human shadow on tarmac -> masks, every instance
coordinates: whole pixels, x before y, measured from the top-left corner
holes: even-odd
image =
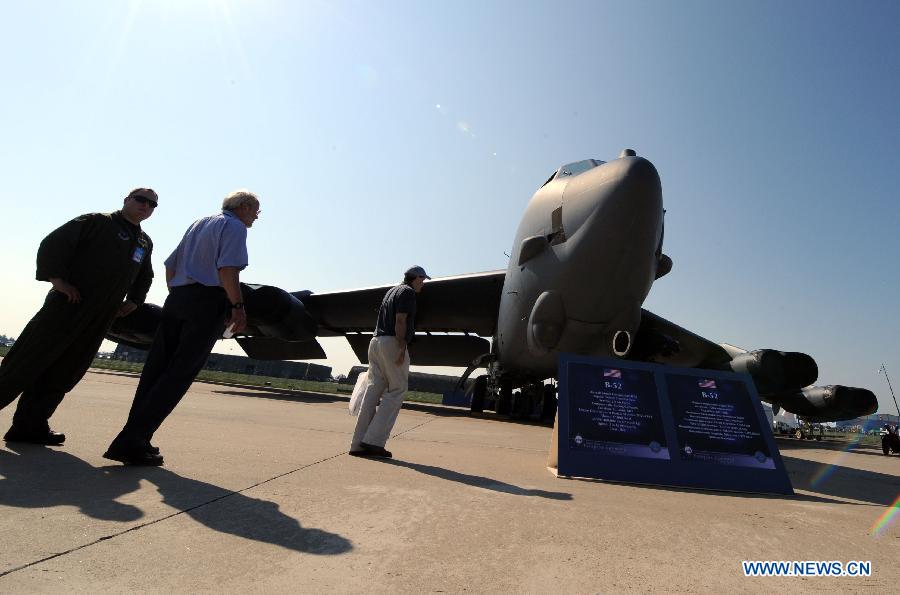
[[[278,505],[270,501],[254,498],[197,480],[183,477],[162,467],[148,467],[140,468],[116,467],[123,474],[135,474],[155,485],[168,505],[185,513],[198,522],[213,530],[260,542],[268,543],[296,551],[319,555],[334,555],[348,552],[353,548],[352,543],[341,535],[314,528],[303,528],[296,519],[281,512]]]
[[[117,499],[138,490],[142,479],[155,485],[167,505],[213,530],[310,554],[331,555],[344,553],[352,549],[352,543],[342,536],[319,529],[302,527],[296,519],[283,513],[275,503],[251,497],[208,483],[184,477],[164,468],[115,466],[94,467],[81,459],[66,452],[38,446],[15,445],[14,451],[0,449],[0,505],[24,508],[50,508],[60,506],[73,506],[91,518],[125,523],[144,519],[145,524],[170,516],[163,509],[158,519],[148,518],[138,506],[121,503]]]
[[[122,477],[111,473],[106,469],[98,469],[69,453],[40,446],[23,445],[7,446],[8,450],[0,450],[0,504],[22,508],[49,508],[59,506],[74,506],[86,515],[97,519],[122,522],[131,522],[142,518],[145,514],[137,507],[119,502],[115,499],[139,489],[139,476]]]
[[[537,497],[559,500],[572,500],[572,495],[568,493],[523,488],[486,477],[466,474],[439,467],[391,459],[371,459],[380,461],[390,465],[409,468],[424,474],[467,485],[514,495]]]

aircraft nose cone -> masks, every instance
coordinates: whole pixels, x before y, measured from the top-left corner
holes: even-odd
[[[646,296],[655,276],[657,259],[654,252],[659,244],[663,214],[660,178],[653,164],[643,157],[627,156],[604,164],[573,178],[565,188],[562,203],[563,228],[567,239],[565,249],[566,265],[558,286],[564,288],[584,287],[579,291],[564,290],[567,318],[592,323],[608,323],[630,315]],[[610,292],[608,282],[614,282],[618,290]],[[618,327],[613,330],[630,330],[623,327]]]
[[[661,197],[661,182],[655,166],[648,160],[641,157],[625,157],[614,162],[618,167],[619,184],[623,194],[633,200],[649,200],[655,202]]]
[[[566,233],[569,237],[594,215],[596,224],[621,230],[639,219],[655,229],[662,211],[662,195],[660,179],[655,167],[650,161],[641,157],[629,156],[606,163],[574,178],[567,187],[563,196],[563,214]]]

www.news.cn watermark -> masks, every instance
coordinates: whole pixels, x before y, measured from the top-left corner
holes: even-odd
[[[792,577],[867,577],[872,575],[872,561],[850,561],[846,562],[836,561],[742,561],[743,576],[754,577],[789,576]]]

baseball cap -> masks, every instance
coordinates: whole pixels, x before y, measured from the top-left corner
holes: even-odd
[[[430,280],[432,277],[428,276],[423,267],[416,265],[411,267],[405,271],[405,275],[409,276],[424,277]]]

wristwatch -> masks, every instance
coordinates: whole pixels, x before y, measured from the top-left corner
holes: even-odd
[[[242,302],[239,302],[231,304],[231,308],[234,309],[243,309],[244,307],[244,303]]]

